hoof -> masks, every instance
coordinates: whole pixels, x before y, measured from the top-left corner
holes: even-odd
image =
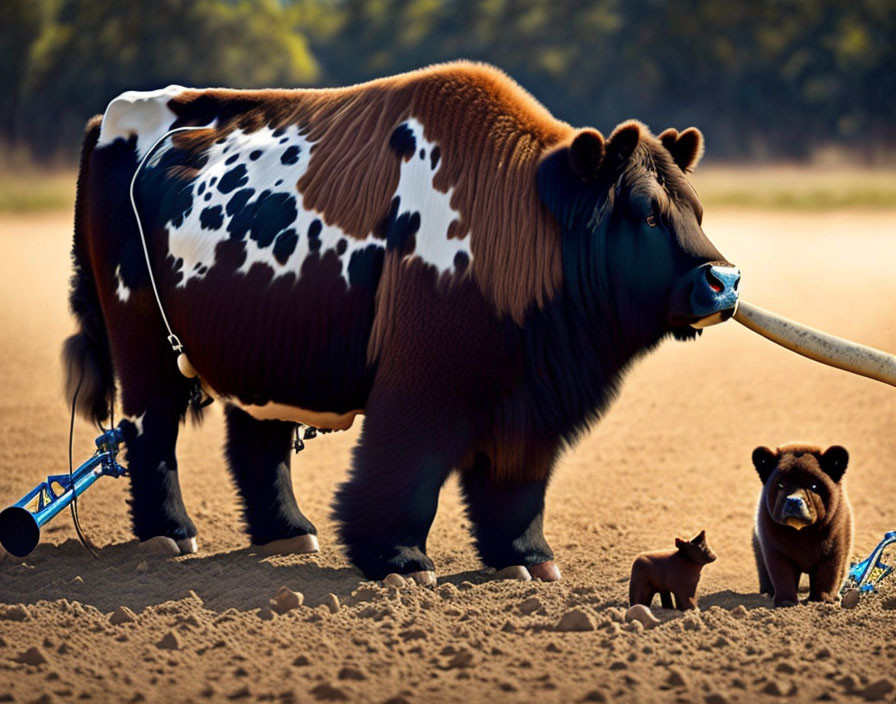
[[[198,551],[198,543],[195,537],[187,538],[176,540],[166,536],[156,536],[138,544],[139,549],[147,555],[161,556],[166,557],[193,554]]]
[[[198,543],[195,537],[194,537],[177,540],[176,543],[182,555],[193,554],[198,553]]]
[[[318,540],[316,535],[310,534],[306,534],[288,538],[275,540],[261,545],[252,544],[252,548],[256,553],[267,556],[281,554],[303,554],[318,553],[320,549]]]
[[[512,565],[496,571],[493,578],[499,580],[531,581],[532,577],[529,571],[525,566],[519,565]]]
[[[418,572],[413,572],[406,575],[406,580],[412,580],[421,586],[432,587],[436,587],[437,581],[434,571],[416,571]]]
[[[549,561],[534,565],[528,567],[528,571],[532,579],[551,582],[560,580],[562,576],[559,568],[554,561]]]

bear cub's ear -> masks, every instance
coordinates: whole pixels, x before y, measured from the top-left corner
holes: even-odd
[[[675,541],[675,545],[678,550],[682,549],[689,545],[688,541],[681,538],[676,537]]]
[[[688,172],[694,169],[702,157],[704,149],[704,141],[702,133],[693,126],[680,133],[675,129],[670,128],[661,133],[658,138],[682,171]]]
[[[595,180],[604,161],[605,149],[605,142],[601,133],[595,129],[585,128],[578,132],[569,147],[569,160],[571,168],[583,181],[591,181]]]
[[[777,465],[778,460],[777,454],[765,446],[759,446],[752,452],[752,460],[763,484],[765,484]]]
[[[705,545],[706,542],[705,537],[705,530],[703,530],[691,540],[690,539],[690,544],[698,546]]]
[[[849,458],[847,450],[843,446],[835,445],[827,449],[819,458],[819,462],[822,469],[835,483],[839,482],[846,470]]]

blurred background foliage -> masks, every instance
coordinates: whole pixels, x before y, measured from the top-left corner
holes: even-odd
[[[666,127],[698,125],[707,136],[710,157],[754,162],[805,159],[832,148],[863,164],[880,164],[894,153],[896,142],[896,2],[890,0],[598,0],[146,0],[0,0],[0,137],[8,152],[23,151],[36,160],[70,163],[76,156],[84,123],[124,89],[152,89],[175,83],[189,86],[280,87],[344,85],[457,57],[488,61],[507,71],[559,117],[577,125],[593,125],[606,132],[623,119],[639,117],[657,133]]]

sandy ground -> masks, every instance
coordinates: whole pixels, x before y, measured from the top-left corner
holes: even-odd
[[[103,549],[95,560],[77,543],[67,513],[46,528],[42,545],[21,564],[0,564],[0,701],[187,701],[220,700],[413,702],[544,701],[711,702],[896,700],[896,583],[862,601],[855,610],[816,605],[776,611],[758,594],[749,536],[759,482],[749,460],[753,447],[797,439],[847,446],[852,457],[846,480],[856,513],[856,551],[865,554],[896,521],[896,390],[804,360],[730,322],[707,331],[697,343],[668,343],[633,369],[616,404],[597,427],[562,459],[549,493],[545,532],[565,573],[562,583],[488,582],[473,552],[454,481],[446,485],[429,544],[441,578],[435,591],[416,587],[399,590],[366,581],[343,559],[327,514],[334,488],[344,477],[357,430],[315,439],[294,463],[294,481],[302,508],[321,530],[322,551],[319,556],[262,558],[248,551],[231,482],[223,464],[221,411],[213,409],[202,428],[186,427],[179,447],[184,498],[200,532],[201,552],[195,556],[148,563],[130,540],[125,480],[102,479],[80,502],[83,530]],[[706,233],[744,271],[743,298],[806,323],[884,349],[896,352],[896,212],[800,214],[725,211],[706,214]],[[59,345],[73,325],[66,309],[70,228],[68,216],[0,218],[0,503],[12,502],[49,473],[65,472],[68,415],[60,394]],[[648,630],[622,621],[631,559],[642,550],[670,547],[676,535],[690,536],[704,528],[720,560],[706,568],[698,593],[701,610]],[[284,585],[304,595],[304,605],[283,615],[271,614],[267,601]],[[567,633],[556,628],[563,613],[581,609],[595,630]],[[87,458],[95,433],[85,423],[76,425],[76,458]],[[115,626],[108,616],[118,609],[126,621]]]

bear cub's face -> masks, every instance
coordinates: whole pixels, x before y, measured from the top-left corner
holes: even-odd
[[[767,511],[773,520],[780,524],[799,530],[817,523],[821,523],[838,508],[841,490],[840,482],[848,463],[848,454],[845,448],[835,445],[822,452],[820,447],[791,445],[773,451],[766,447],[757,447],[752,454],[753,463],[764,485],[763,497]]]

